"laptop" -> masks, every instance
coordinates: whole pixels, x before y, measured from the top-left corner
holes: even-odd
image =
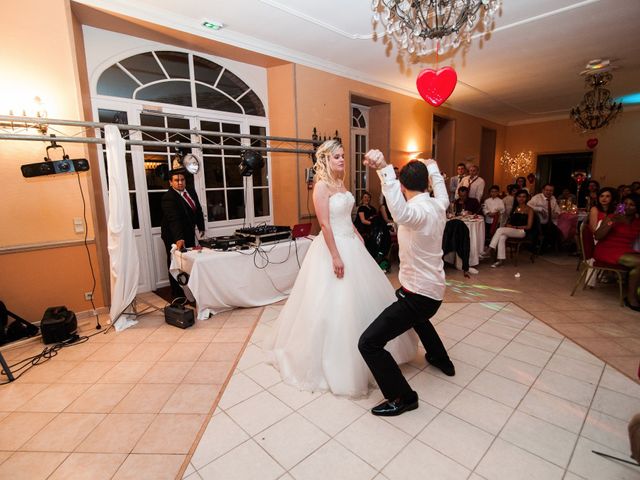
[[[311,231],[312,223],[306,223],[302,224],[295,224],[292,230],[292,236],[294,239],[303,237],[307,237],[310,233]]]

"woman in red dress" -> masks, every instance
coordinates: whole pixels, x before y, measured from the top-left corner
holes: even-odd
[[[640,196],[633,193],[624,199],[624,213],[606,216],[594,234],[595,238],[598,242],[594,251],[594,259],[599,262],[605,262],[611,264],[620,264],[630,268],[628,286],[628,295],[625,301],[626,305],[633,310],[640,311],[640,300],[637,294],[637,290],[640,283],[640,253],[633,250],[633,244],[640,234],[640,218],[638,218],[638,207],[640,203]]]

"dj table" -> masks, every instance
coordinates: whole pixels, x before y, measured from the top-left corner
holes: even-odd
[[[207,319],[209,315],[237,307],[253,307],[266,305],[282,300],[288,296],[297,276],[301,264],[311,243],[309,238],[300,238],[295,241],[289,240],[270,245],[262,245],[259,249],[251,248],[246,250],[228,251],[217,251],[206,249],[185,252],[173,251],[170,272],[176,278],[181,271],[189,274],[189,280],[184,288],[190,300],[196,300],[198,319]]]

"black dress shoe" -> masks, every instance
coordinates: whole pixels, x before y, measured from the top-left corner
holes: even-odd
[[[450,376],[455,376],[455,368],[453,364],[449,358],[442,360],[433,359],[429,357],[425,353],[425,358],[427,362],[435,367],[439,368],[445,375]]]
[[[405,402],[400,400],[390,401],[385,401],[377,406],[371,409],[371,414],[378,416],[397,416],[407,411],[414,410],[418,408],[418,400],[417,398],[413,401],[409,402]]]
[[[640,311],[640,306],[634,306],[630,304],[627,297],[625,297],[624,300],[624,304],[629,308],[635,311]]]

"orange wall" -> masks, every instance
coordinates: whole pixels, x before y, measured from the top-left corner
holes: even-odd
[[[19,165],[42,161],[46,145],[42,142],[0,141],[0,175],[3,180],[0,239],[0,297],[10,309],[21,315],[40,318],[46,306],[63,304],[76,311],[87,310],[92,307],[82,294],[92,288],[85,247],[47,248],[33,252],[28,250],[34,245],[41,247],[53,243],[76,242],[84,238],[84,234],[74,232],[73,219],[83,217],[81,195],[76,174],[59,175],[29,179],[22,177]],[[82,119],[79,80],[69,1],[10,0],[3,2],[0,24],[3,34],[3,46],[0,50],[0,63],[5,74],[0,77],[0,114],[8,114],[10,108],[23,109],[36,94],[44,101],[49,118]],[[89,174],[83,173],[80,178],[86,201],[89,240],[93,240],[92,201],[94,197]],[[66,153],[73,158],[89,158],[86,146],[65,144]],[[78,133],[77,129],[54,127],[64,133],[50,130],[59,136]],[[103,306],[102,288],[99,282],[96,291],[96,306]],[[57,160],[62,150],[57,150],[50,155]],[[95,248],[91,247],[96,268]]]
[[[574,128],[569,119],[507,127],[505,147],[510,153],[517,153],[524,150],[531,150],[536,154],[573,152],[589,150],[586,144],[588,138],[598,138],[599,144],[594,150],[594,158],[592,168],[593,177],[603,186],[614,186],[640,179],[640,110],[624,111],[612,125],[594,134],[580,134]],[[496,172],[502,172],[501,184],[506,185],[508,178],[497,163]],[[531,171],[535,172],[535,165]]]

